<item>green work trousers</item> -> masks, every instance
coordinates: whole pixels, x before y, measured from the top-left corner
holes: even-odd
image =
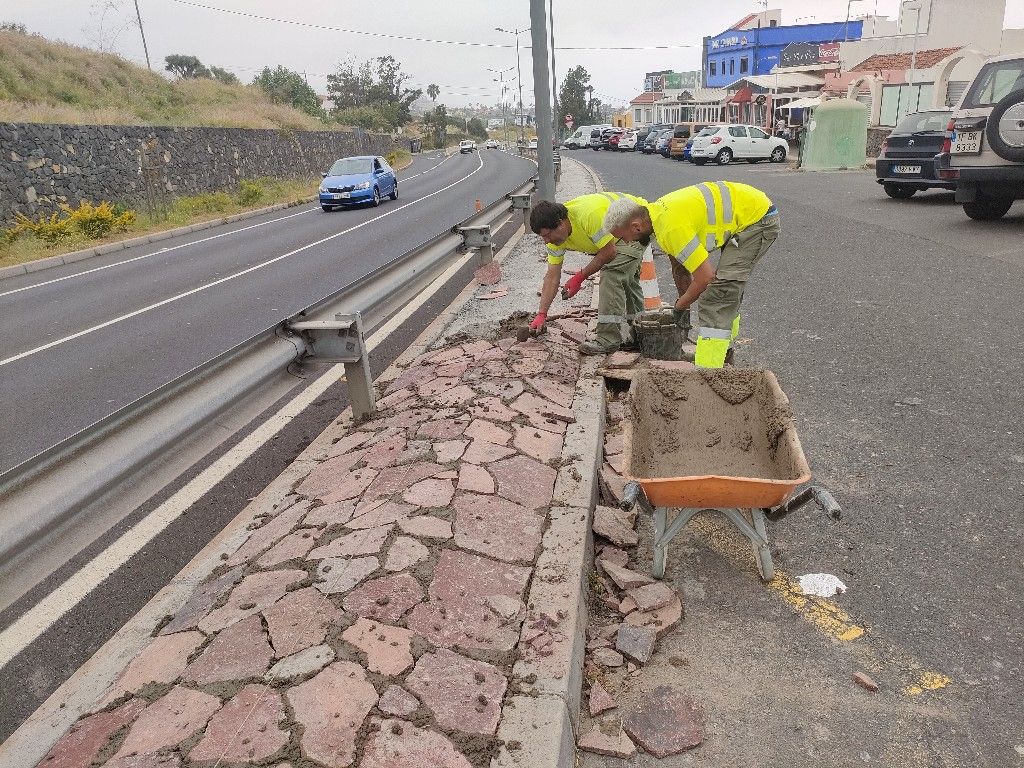
[[[740,322],[740,310],[746,282],[755,266],[776,240],[780,231],[779,215],[775,213],[767,216],[739,233],[723,246],[715,278],[701,294],[698,300],[698,338],[694,363],[699,367],[712,368],[723,368],[728,350],[738,335]]]
[[[619,241],[616,246],[616,256],[601,269],[600,276],[596,343],[610,350],[614,350],[631,339],[630,322],[635,314],[644,310],[643,294],[639,281],[639,273],[644,247],[640,244]]]

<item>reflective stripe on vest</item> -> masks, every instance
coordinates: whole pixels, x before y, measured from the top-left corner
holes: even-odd
[[[705,327],[701,327],[698,331],[698,337],[713,339],[722,339],[731,340],[732,336],[731,329],[721,329]]]

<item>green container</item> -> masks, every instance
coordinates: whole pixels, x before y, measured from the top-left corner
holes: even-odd
[[[845,98],[826,101],[813,109],[805,129],[801,157],[801,168],[811,171],[863,168],[866,162],[868,107],[859,101]]]
[[[675,324],[672,308],[639,312],[632,321],[634,335],[641,356],[648,359],[677,360],[682,359],[682,346],[685,340],[684,331]]]

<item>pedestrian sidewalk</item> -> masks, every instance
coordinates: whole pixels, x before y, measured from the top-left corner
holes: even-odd
[[[469,287],[458,315],[441,319],[377,381],[381,396],[374,420],[354,425],[347,411],[134,619],[44,704],[0,750],[0,766],[162,768],[219,765],[412,767],[556,766],[571,764],[582,675],[585,615],[583,574],[600,458],[603,388],[593,359],[580,359],[575,347],[586,335],[591,289],[583,291],[540,340],[516,341],[522,323],[507,320],[533,313],[545,258],[540,240],[529,234],[508,252],[499,285]],[[562,196],[589,191],[590,178],[573,162],[563,174]]]

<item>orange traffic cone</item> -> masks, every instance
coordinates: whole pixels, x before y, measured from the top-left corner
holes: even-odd
[[[645,310],[659,309],[662,304],[653,255],[653,246],[648,246],[644,252],[641,264],[639,278],[644,299]]]
[[[475,204],[475,209],[478,213],[482,211],[482,203],[480,199],[476,199]]]

